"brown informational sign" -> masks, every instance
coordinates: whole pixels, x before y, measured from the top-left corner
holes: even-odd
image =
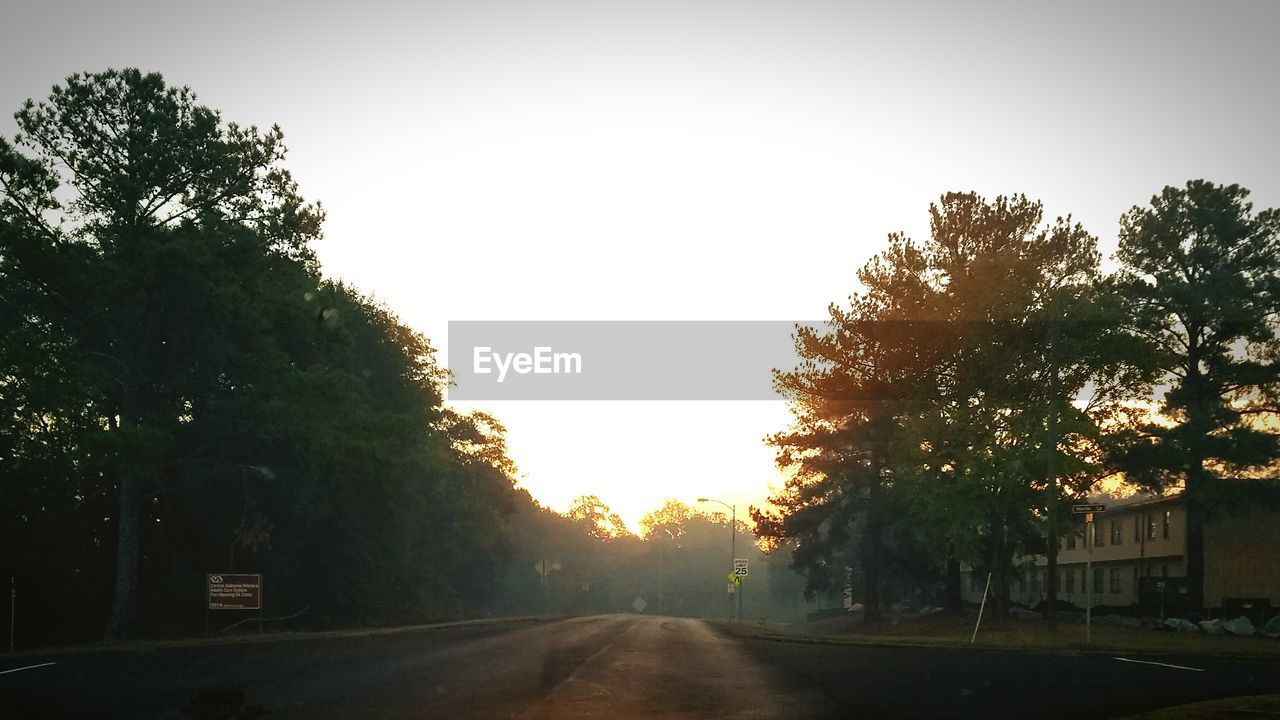
[[[262,574],[208,574],[207,578],[208,596],[208,608],[212,610],[260,610],[262,598]]]

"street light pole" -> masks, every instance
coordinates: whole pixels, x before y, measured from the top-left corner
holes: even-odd
[[[657,594],[658,602],[658,616],[663,615],[663,547],[659,539],[658,546],[658,590]]]
[[[697,500],[700,503],[717,503],[731,510],[731,562],[730,567],[732,572],[733,561],[736,557],[736,505],[719,500],[704,497]],[[741,622],[742,598],[742,592],[743,586],[740,584],[735,587],[735,592],[738,596],[737,609],[737,620]],[[730,618],[732,621],[734,616],[733,607],[733,601],[731,597],[731,609]]]

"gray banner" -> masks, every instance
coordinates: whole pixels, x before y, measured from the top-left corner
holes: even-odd
[[[452,400],[781,400],[772,389],[772,369],[793,369],[798,362],[792,337],[797,323],[790,321],[452,321],[448,328],[448,367],[456,384],[448,391]]]
[[[810,327],[823,336],[832,330],[824,321],[453,321],[448,327],[448,367],[455,380],[448,397],[458,400],[779,400],[772,387],[774,369],[789,371],[800,365],[793,340],[797,327]],[[1046,324],[1041,321],[942,321],[914,320],[852,323],[841,327],[842,343],[853,345],[859,337],[868,337],[941,357],[955,347],[1001,346],[1009,352],[1036,354],[1046,351],[1046,339],[1057,336],[1064,346],[1116,330],[1103,320],[1074,320]],[[872,394],[848,401],[884,401],[872,385],[859,391]]]

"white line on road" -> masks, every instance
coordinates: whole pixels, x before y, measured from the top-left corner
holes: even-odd
[[[1120,657],[1116,657],[1112,659],[1123,662],[1146,664],[1182,670],[1200,672],[1204,672],[1204,669],[1190,667],[1186,666],[1150,661],[1137,660]]]
[[[48,662],[39,664],[27,666],[0,671],[0,675],[19,672],[20,671],[39,668],[53,665],[57,662]]]

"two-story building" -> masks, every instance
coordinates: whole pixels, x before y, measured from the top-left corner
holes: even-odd
[[[1058,558],[1058,599],[1084,609],[1092,588],[1092,606],[1125,607],[1138,605],[1151,614],[1176,614],[1186,605],[1186,510],[1181,492],[1167,495],[1138,494],[1121,500],[1100,498],[1095,501],[1107,504],[1106,512],[1095,514],[1092,532],[1088,534],[1082,517],[1060,542]],[[1205,563],[1204,604],[1210,610],[1238,614],[1252,608],[1261,616],[1280,606],[1280,510],[1274,504],[1249,501],[1240,491],[1263,490],[1275,494],[1275,484],[1267,481],[1238,481],[1244,484],[1232,491],[1235,500],[1209,516],[1205,524]],[[1012,600],[1028,607],[1038,607],[1047,597],[1047,559],[1041,555],[1026,560],[1023,575],[1012,585]],[[983,586],[974,576],[963,585],[967,601],[978,602]],[[1092,578],[1085,576],[1091,560]]]

